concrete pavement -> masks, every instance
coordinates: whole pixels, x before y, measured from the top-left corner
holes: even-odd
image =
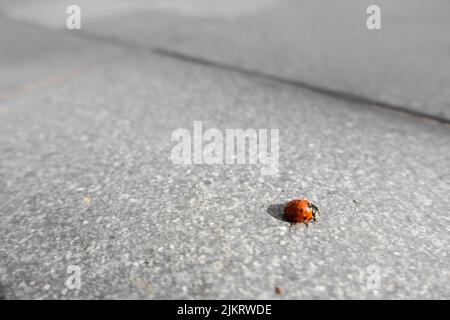
[[[287,0],[232,0],[225,2],[218,0],[159,1],[90,1],[78,1],[83,10],[83,31],[91,36],[104,37],[150,49],[162,49],[203,59],[212,62],[279,77],[327,92],[350,94],[380,105],[384,104],[450,121],[450,60],[449,55],[450,5],[447,1],[433,0],[425,4],[419,0],[376,1],[381,9],[382,30],[370,31],[366,28],[366,9],[373,1],[349,0],[337,2],[332,0],[309,1]],[[60,14],[72,1],[43,0],[38,2],[29,1],[22,4],[4,5],[4,13],[14,19],[61,30],[64,29],[65,17]],[[36,16],[38,9],[42,14]]]
[[[332,97],[293,85],[150,53],[147,45],[126,42],[115,45],[104,32],[105,41],[95,41],[52,28],[25,25],[2,18],[2,39],[15,39],[6,52],[2,44],[1,59],[1,90],[0,111],[0,294],[5,298],[53,299],[58,298],[227,299],[412,298],[449,299],[449,186],[450,138],[448,125],[414,116]],[[259,168],[249,165],[212,166],[204,165],[190,166],[174,165],[170,158],[172,148],[171,133],[178,128],[192,129],[194,120],[202,120],[207,128],[280,128],[280,175],[261,176]],[[322,220],[306,229],[302,226],[292,227],[275,217],[273,207],[295,197],[308,197],[322,207]],[[72,291],[67,285],[67,266],[81,267],[81,289]],[[379,289],[370,285],[373,269],[380,271]],[[98,36],[99,20],[95,30],[83,30],[84,34]],[[445,89],[432,88],[441,94],[438,99],[445,99]],[[274,287],[284,287],[285,295],[275,293]],[[399,94],[403,102],[414,96]],[[267,60],[267,66],[275,68],[273,60]],[[217,21],[210,17],[212,29]],[[403,83],[396,82],[401,93]]]

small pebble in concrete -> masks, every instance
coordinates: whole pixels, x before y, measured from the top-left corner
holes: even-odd
[[[280,287],[275,287],[275,291],[277,295],[283,295],[284,293],[284,289]]]

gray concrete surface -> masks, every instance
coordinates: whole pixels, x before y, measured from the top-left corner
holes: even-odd
[[[35,66],[50,66],[44,78],[64,70],[51,65],[56,60],[62,65],[88,66],[55,82],[39,80],[42,75],[21,67],[20,56],[0,53],[2,66],[12,65],[2,76],[2,92],[10,89],[9,78],[27,88],[13,95],[4,95],[0,102],[0,293],[5,298],[53,299],[58,298],[137,298],[141,299],[186,298],[271,299],[366,298],[407,299],[450,298],[449,240],[450,128],[443,124],[362,104],[350,103],[293,86],[166,57],[156,56],[146,51],[107,46],[60,31],[20,25],[3,19],[4,32],[16,35],[18,39],[40,39],[39,43],[53,43],[48,54],[28,55],[22,51],[31,51],[18,41],[12,45]],[[192,130],[193,120],[203,120],[205,127],[226,128],[280,128],[280,175],[261,176],[259,168],[250,165],[210,166],[182,166],[173,164],[169,157],[174,143],[169,140],[173,130],[182,127]],[[294,197],[308,197],[322,208],[322,220],[306,229],[302,226],[292,227],[276,218],[273,208]],[[71,290],[65,285],[69,265],[81,267],[81,290]],[[380,269],[380,286],[378,291],[367,285],[371,265]],[[275,286],[285,288],[285,295],[275,295]]]
[[[418,0],[375,1],[382,9],[382,31],[369,31],[366,27],[366,9],[373,1],[350,0],[340,1],[329,0],[309,1],[287,0],[231,0],[225,2],[218,0],[159,1],[84,1],[79,1],[85,15],[83,30],[87,33],[139,44],[148,48],[161,48],[202,58],[207,60],[278,76],[323,89],[349,93],[380,102],[450,120],[450,41],[448,35],[450,28],[450,2],[441,0],[422,1]],[[5,13],[15,19],[55,28],[64,28],[64,17],[59,14],[72,1],[46,0],[22,5],[5,6]],[[46,14],[35,15],[38,9]]]
[[[43,29],[36,33],[34,26],[13,21],[0,19],[0,37],[2,41],[0,68],[0,98],[13,97],[13,96],[27,90],[64,81],[71,77],[77,76],[81,72],[91,68],[106,58],[111,58],[123,52],[121,49],[100,43],[88,43],[76,37],[69,37],[56,31]]]

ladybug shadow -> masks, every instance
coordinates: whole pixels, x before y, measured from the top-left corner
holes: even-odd
[[[284,215],[284,208],[286,204],[287,203],[278,203],[276,204],[271,204],[267,209],[267,213],[276,219],[285,222],[289,223],[291,222],[287,220]]]

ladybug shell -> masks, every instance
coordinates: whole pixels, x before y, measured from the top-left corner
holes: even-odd
[[[313,208],[311,206],[310,201],[306,199],[295,199],[286,204],[284,211],[285,218],[291,222],[296,223],[307,223],[314,218]]]

